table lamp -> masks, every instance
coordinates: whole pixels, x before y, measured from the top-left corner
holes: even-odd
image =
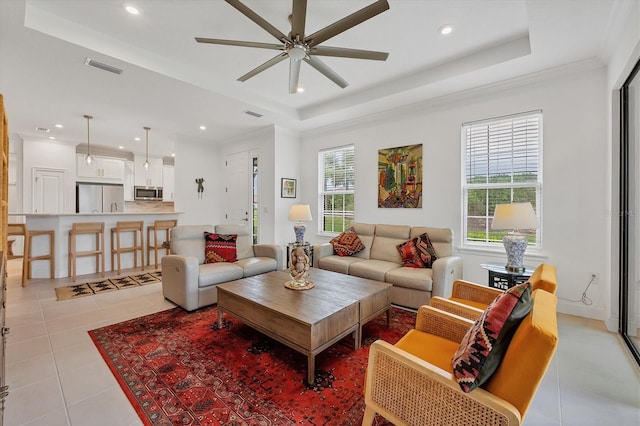
[[[296,243],[300,244],[304,243],[304,235],[306,227],[302,221],[311,221],[312,217],[311,213],[310,206],[305,204],[296,204],[291,206],[288,218],[288,220],[293,221],[297,221],[294,226],[294,230],[296,237]]]
[[[530,202],[520,203],[500,204],[496,205],[491,228],[497,230],[510,230],[510,232],[503,237],[503,243],[507,256],[507,263],[505,267],[507,271],[521,273],[525,271],[523,263],[523,257],[528,244],[527,238],[518,231],[522,230],[535,229],[538,227],[536,215]]]

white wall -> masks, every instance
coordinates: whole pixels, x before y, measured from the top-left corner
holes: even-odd
[[[305,156],[300,150],[300,139],[297,134],[281,127],[276,127],[274,166],[276,172],[274,176],[275,202],[275,221],[274,225],[275,237],[274,241],[278,244],[287,244],[288,242],[295,241],[295,235],[293,229],[294,222],[288,221],[289,208],[294,204],[306,203],[303,200],[305,194],[317,192],[315,187],[309,187],[304,179],[301,179],[299,158]],[[281,178],[291,178],[297,180],[296,194],[296,198],[281,198]]]
[[[187,141],[177,141],[175,149],[176,154],[175,161],[175,196],[174,207],[175,211],[185,213],[179,216],[179,225],[187,225],[216,224],[221,223],[224,188],[221,183],[222,177],[220,162],[220,148],[212,144],[205,144]],[[196,178],[204,178],[204,191],[201,198],[198,198]]]
[[[301,150],[301,180],[317,185],[317,155],[319,150],[354,143],[356,155],[356,182],[355,215],[359,222],[419,225],[453,228],[459,246],[461,231],[461,124],[465,122],[539,109],[543,109],[543,180],[542,201],[543,217],[542,230],[543,252],[538,255],[525,257],[525,263],[535,265],[545,260],[557,266],[559,283],[559,311],[600,319],[606,318],[609,304],[609,289],[607,239],[610,222],[610,202],[607,185],[608,173],[607,157],[606,76],[604,67],[594,68],[591,62],[580,72],[549,74],[518,87],[497,86],[437,101],[378,115],[352,125],[304,134]],[[423,143],[424,168],[422,209],[377,209],[377,149]],[[464,262],[464,278],[479,282],[487,282],[487,272],[479,267],[480,263],[507,260],[502,251],[491,253],[459,250]],[[567,300],[579,300],[592,272],[599,274],[601,280],[590,288],[588,295],[594,302],[591,306]],[[318,201],[316,192],[300,201],[311,204],[316,218]],[[317,222],[308,228],[308,241],[324,241],[315,233]]]

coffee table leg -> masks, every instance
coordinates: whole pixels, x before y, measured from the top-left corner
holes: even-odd
[[[313,384],[315,381],[315,355],[313,354],[309,354],[308,357],[308,375],[307,379],[309,384]]]
[[[362,334],[362,324],[359,324],[355,332],[355,350],[356,350],[360,349],[361,345]]]
[[[221,307],[218,307],[218,329],[221,330],[223,326],[223,322],[222,317],[223,312]]]

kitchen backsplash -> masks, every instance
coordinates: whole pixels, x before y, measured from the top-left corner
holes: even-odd
[[[124,212],[147,212],[151,213],[158,212],[174,212],[174,202],[150,201],[125,201]]]

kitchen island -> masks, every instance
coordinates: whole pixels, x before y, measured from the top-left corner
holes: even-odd
[[[110,230],[115,227],[118,221],[144,221],[145,257],[145,268],[148,261],[146,257],[147,237],[146,229],[157,220],[179,219],[181,212],[116,212],[114,213],[85,213],[51,214],[40,213],[10,214],[10,222],[24,222],[29,230],[53,230],[55,235],[55,278],[69,277],[68,262],[68,248],[69,233],[73,223],[84,222],[105,222],[105,271],[114,270],[111,260]],[[96,271],[96,260],[93,256],[77,258],[77,275],[92,274]],[[32,278],[49,278],[49,261],[37,261],[32,263]],[[32,243],[31,252],[33,256],[46,254],[49,248],[49,244],[45,237],[35,237]],[[81,251],[90,249],[95,246],[95,238],[90,235],[80,235],[77,239],[77,250]],[[121,255],[122,269],[133,268],[134,263],[133,252]],[[133,235],[122,235],[121,240],[122,247],[132,245]]]

